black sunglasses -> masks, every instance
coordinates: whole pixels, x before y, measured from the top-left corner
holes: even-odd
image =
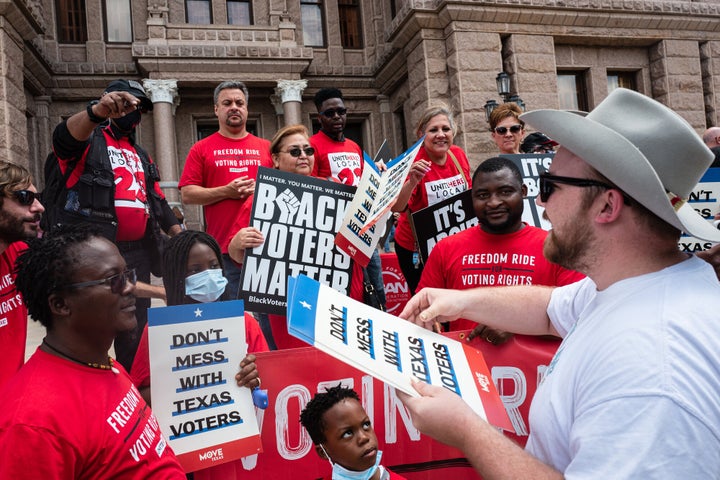
[[[556,184],[564,184],[579,187],[599,187],[607,189],[617,189],[619,188],[600,181],[589,179],[577,178],[552,175],[548,173],[541,173],[539,176],[539,195],[542,202],[547,202],[549,198],[555,190]],[[623,196],[625,199],[625,195],[623,192]]]
[[[128,282],[134,285],[137,281],[136,269],[130,269],[103,279],[83,282],[67,285],[63,288],[72,289],[82,288],[99,285],[106,285],[110,286],[111,292],[115,294],[121,294],[125,289]]]
[[[511,133],[516,134],[514,133],[519,133],[523,128],[523,126],[519,124],[516,124],[509,127],[509,128],[504,126],[496,127],[495,127],[494,131],[499,135],[505,135],[509,129]]]
[[[22,190],[17,190],[10,192],[21,205],[28,206],[32,205],[35,199],[40,200],[40,194],[29,190],[24,189]]]
[[[319,114],[328,118],[333,118],[336,114],[340,116],[346,115],[347,111],[347,108],[339,108],[335,109],[328,109],[321,112]]]
[[[303,151],[307,156],[311,156],[315,154],[315,149],[311,147],[306,147],[302,149],[298,147],[295,147],[283,153],[287,153],[293,157],[297,158],[298,156],[299,158]]]

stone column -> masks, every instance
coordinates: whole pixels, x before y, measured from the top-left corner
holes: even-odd
[[[40,152],[49,152],[52,148],[52,141],[51,134],[53,126],[50,125],[49,111],[49,107],[51,103],[51,96],[35,96],[36,113],[38,124],[38,137],[39,143],[38,147]],[[41,155],[43,162],[45,158]]]
[[[12,23],[4,16],[0,15],[0,56],[3,64],[2,73],[0,73],[0,159],[28,167],[28,143],[27,138],[26,101],[23,83],[23,61],[24,41],[20,34]]]
[[[49,107],[52,102],[51,96],[36,96],[34,100],[36,113],[37,135],[36,158],[29,160],[35,162],[34,170],[31,169],[34,179],[35,186],[39,189],[44,188],[44,162],[48,153],[52,150],[52,133],[54,126],[50,124]]]
[[[662,40],[650,48],[650,71],[652,90],[652,97],[675,111],[682,116],[698,131],[704,130],[706,122],[704,111],[698,107],[704,104],[699,42],[692,40]]]
[[[278,80],[275,90],[275,94],[279,96],[282,104],[284,115],[284,126],[302,123],[302,93],[307,86],[307,80]]]
[[[400,145],[396,143],[395,139],[400,138],[399,134],[396,135],[393,128],[393,118],[391,110],[389,97],[381,94],[376,97],[377,102],[379,106],[380,118],[380,125],[381,139],[388,140],[390,150],[395,156],[401,152]],[[374,152],[370,153],[374,155]]]
[[[181,206],[178,186],[179,172],[177,154],[177,147],[174,116],[175,110],[179,102],[176,80],[160,80],[144,79],[143,85],[153,103],[153,115],[155,143],[155,161],[158,165],[162,180],[160,184],[170,206]]]
[[[708,128],[712,126],[720,126],[720,41],[715,40],[700,43],[702,76],[705,95],[706,125]]]
[[[148,14],[146,22],[148,29],[148,45],[160,45],[167,44],[167,29],[169,8],[167,4],[167,0],[156,0],[148,3]]]
[[[407,79],[408,98],[404,105],[408,126],[412,131],[411,138],[415,139],[414,130],[416,123],[426,108],[431,104],[445,103],[452,109],[452,98],[450,89],[449,66],[451,59],[446,44],[447,38],[442,28],[424,28],[417,32],[410,41],[406,42],[403,52],[406,62],[408,74]],[[458,145],[458,139],[454,142]]]
[[[496,75],[503,70],[502,43],[500,34],[466,30],[453,25],[452,33],[447,40],[447,91],[444,98],[455,113],[455,121],[461,128],[454,140],[454,144],[464,149],[470,161],[471,173],[481,161],[497,153],[497,148],[491,138],[488,124],[485,117],[484,106],[485,102],[491,99],[502,102],[497,93],[496,82]],[[439,46],[434,47],[439,50]]]
[[[284,126],[284,110],[281,98],[276,92],[269,97],[270,101],[274,108],[276,116],[276,129],[278,130]],[[277,93],[277,88],[275,90]]]

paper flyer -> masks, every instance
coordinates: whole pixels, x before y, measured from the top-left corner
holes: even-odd
[[[186,471],[194,471],[241,458],[262,451],[259,431],[250,389],[237,386],[234,378],[247,349],[244,324],[244,306],[242,300],[235,301],[185,305],[148,309],[148,333],[151,373],[152,408],[178,459]]]
[[[411,377],[446,388],[461,396],[476,413],[494,425],[507,430],[513,428],[493,382],[489,370],[480,351],[470,346],[435,333],[354,300],[303,275],[288,278],[288,332],[340,360],[374,377],[395,388],[414,396],[418,395],[411,385]]]
[[[391,213],[390,209],[395,202],[403,185],[418,151],[422,146],[423,137],[404,153],[386,163],[387,170],[380,172],[375,163],[365,155],[365,166],[354,198],[344,218],[343,223],[335,238],[335,244],[349,255],[362,266],[366,266],[383,232],[376,228],[376,224],[384,225]],[[375,160],[390,156],[381,148]]]

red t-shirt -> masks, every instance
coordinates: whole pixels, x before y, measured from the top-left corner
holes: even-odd
[[[563,286],[582,279],[583,275],[550,262],[543,256],[543,245],[548,232],[542,229],[525,224],[525,227],[516,232],[503,235],[491,234],[483,231],[479,225],[462,231],[441,240],[433,248],[425,265],[417,290],[427,287],[431,287],[461,290],[484,286],[527,285]],[[473,329],[478,323],[463,319],[459,319],[449,324],[452,331]]]
[[[249,226],[250,226],[250,221],[252,210],[252,206],[254,195],[250,195],[242,205],[237,214],[232,221],[232,225],[231,229],[234,233],[228,238],[228,242],[223,247],[226,253],[231,240],[238,231]]]
[[[137,241],[144,237],[149,216],[149,204],[147,196],[147,186],[142,162],[134,147],[130,142],[128,137],[115,138],[112,134],[112,130],[109,125],[102,130],[107,147],[108,157],[113,170],[115,184],[114,203],[118,226],[116,237],[116,241]],[[74,186],[83,172],[90,144],[88,144],[80,159],[74,158],[59,159],[61,171],[65,171],[69,162],[77,160],[78,162],[67,182],[69,188]],[[156,192],[161,198],[165,197],[157,181],[154,186]]]
[[[146,325],[143,331],[131,369],[131,378],[137,387],[146,387],[150,385],[150,366],[148,336],[148,326]],[[248,353],[265,352],[270,350],[259,325],[253,316],[246,312],[244,313],[245,325],[245,333]]]
[[[179,188],[189,185],[196,185],[207,188],[211,188],[226,185],[238,177],[247,176],[256,180],[258,166],[273,167],[270,152],[270,142],[250,134],[241,139],[230,139],[217,132],[195,143],[190,150],[179,183]],[[227,245],[236,231],[232,230],[232,219],[236,216],[246,199],[227,199],[204,206],[206,231],[218,241],[223,253],[227,253]]]
[[[15,260],[28,246],[23,242],[15,242],[10,244],[0,256],[0,351],[2,351],[2,361],[0,361],[0,388],[18,371],[25,361],[25,350],[27,335],[28,312],[21,295],[15,288]]]
[[[114,363],[115,371],[91,368],[47,353],[38,349],[23,367],[5,386],[0,395],[0,449],[3,453],[0,465],[0,479],[28,478],[48,480],[125,478],[130,479],[185,479],[185,474],[159,428],[157,420],[120,364]]]
[[[105,132],[109,159],[112,166],[115,180],[115,208],[118,225],[116,241],[132,241],[139,240],[144,237],[149,216],[147,192],[147,186],[141,160],[135,150],[126,137],[115,138]],[[156,192],[163,198],[165,198],[157,182],[155,184]]]
[[[414,212],[451,197],[469,188],[470,177],[468,160],[463,150],[454,145],[449,148],[455,156],[460,167],[460,172],[449,154],[443,167],[431,161],[431,167],[418,184],[413,191],[408,202],[409,212]],[[407,210],[399,216],[395,234],[395,242],[407,250],[414,250],[415,241],[410,224]],[[426,149],[421,147],[414,161],[429,160]]]
[[[315,149],[314,160],[313,176],[325,179],[329,179],[352,186],[358,186],[364,165],[362,150],[357,143],[349,139],[339,142],[334,140],[320,130],[310,138],[310,144]]]

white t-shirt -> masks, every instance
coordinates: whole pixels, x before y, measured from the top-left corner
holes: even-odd
[[[530,435],[526,449],[544,462],[563,472],[566,479],[695,479],[720,478],[720,284],[712,268],[702,260],[694,257],[661,271],[619,281],[599,293],[590,278],[554,290],[548,309],[550,320],[564,339],[535,395],[530,412]]]

